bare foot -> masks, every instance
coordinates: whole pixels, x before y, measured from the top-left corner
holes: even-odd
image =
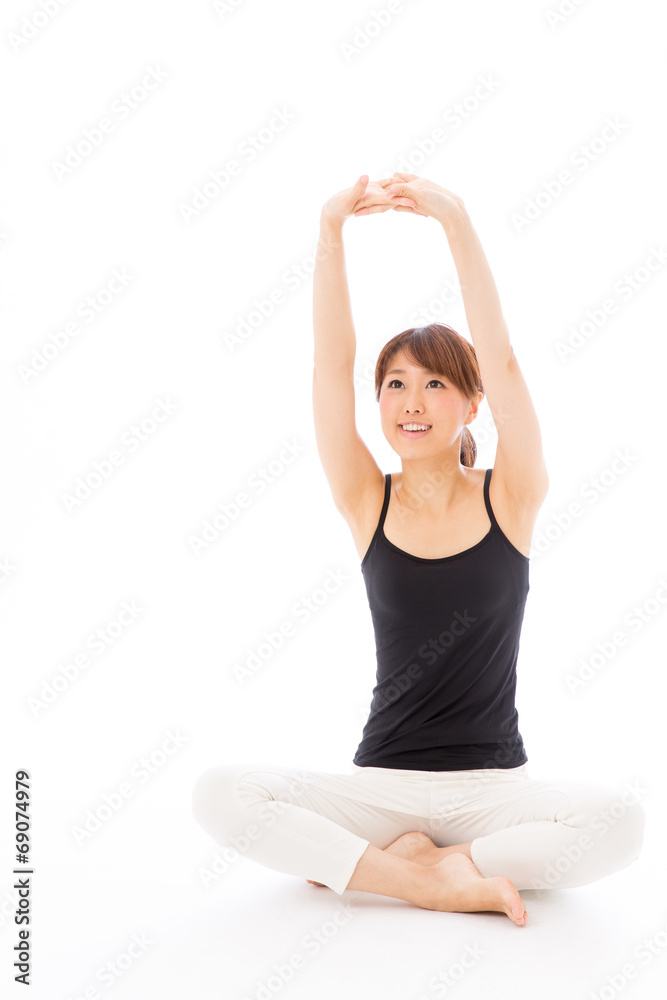
[[[448,880],[446,884],[447,902],[453,901],[473,905],[434,906],[429,908],[462,911],[502,910],[518,925],[523,926],[526,922],[526,911],[518,891],[509,879],[502,877],[484,878],[474,864],[469,855],[460,849],[469,845],[457,845],[451,848],[438,848],[426,834],[415,831],[404,834],[386,848],[386,852],[429,867],[441,870]],[[440,896],[440,892],[436,897],[436,904]],[[442,867],[446,861],[449,867]]]
[[[426,834],[415,831],[404,834],[386,848],[385,852],[428,867],[437,874],[426,902],[417,904],[432,909],[453,912],[477,912],[502,911],[519,926],[525,926],[527,918],[525,907],[517,889],[509,879],[500,876],[489,878],[482,876],[470,857],[461,851],[462,845],[450,848],[438,848]],[[310,884],[320,886],[324,884],[307,879]]]
[[[526,924],[526,910],[518,891],[512,882],[504,877],[483,877],[472,861],[462,853],[453,853],[429,868],[434,876],[433,884],[429,888],[424,901],[419,904],[426,908],[451,912],[503,911],[516,925],[522,926]]]

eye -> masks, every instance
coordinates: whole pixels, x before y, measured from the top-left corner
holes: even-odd
[[[396,384],[403,385],[402,381],[396,378],[394,378],[387,383],[387,388],[392,388]],[[431,379],[427,385],[429,386],[433,383],[444,388],[444,384],[438,379],[434,378],[435,379]]]

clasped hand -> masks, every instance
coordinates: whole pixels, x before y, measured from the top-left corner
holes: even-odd
[[[405,211],[425,217],[432,217],[444,223],[453,211],[463,207],[463,202],[458,196],[444,188],[415,174],[395,172],[393,177],[369,182],[368,175],[362,175],[352,187],[338,192],[323,205],[322,215],[342,222],[351,215],[357,216],[390,210]]]

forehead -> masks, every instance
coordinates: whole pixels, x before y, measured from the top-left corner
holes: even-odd
[[[439,374],[429,369],[418,365],[412,364],[405,359],[401,358],[392,368],[387,371],[386,375],[395,374],[405,374],[412,370],[425,372],[432,375]]]

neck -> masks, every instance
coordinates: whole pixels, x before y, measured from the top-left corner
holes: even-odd
[[[394,487],[401,506],[412,510],[440,511],[453,505],[469,491],[470,485],[469,470],[460,463],[458,442],[453,448],[439,455],[416,459],[401,459],[402,471],[398,482]]]

